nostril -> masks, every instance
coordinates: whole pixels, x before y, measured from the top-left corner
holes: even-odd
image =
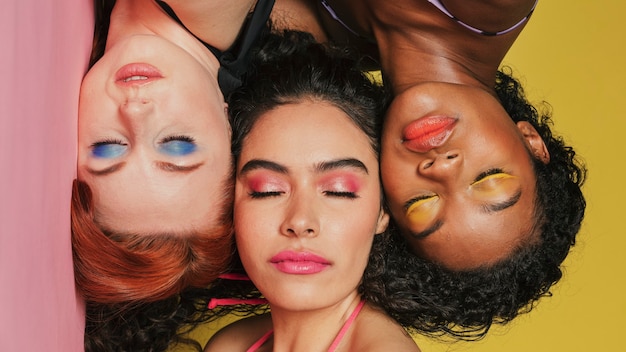
[[[453,159],[457,158],[459,154],[456,152],[451,152],[453,153],[449,153],[446,155],[446,159]]]
[[[430,168],[433,164],[433,161],[427,161],[429,162],[424,162],[422,165],[422,169],[426,169]]]

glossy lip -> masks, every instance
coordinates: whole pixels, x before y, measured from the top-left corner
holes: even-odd
[[[283,273],[301,275],[306,275],[318,273],[329,267],[331,263],[329,261],[322,257],[309,252],[284,251],[277,254],[270,259],[271,264]]]
[[[146,84],[159,79],[164,78],[162,74],[157,68],[152,65],[144,63],[131,63],[125,65],[118,70],[115,75],[115,83],[122,86],[133,86]]]
[[[429,151],[444,144],[452,132],[458,119],[446,116],[427,116],[414,121],[409,124],[404,128],[402,133],[403,137],[403,144],[410,150],[417,152],[424,153]]]

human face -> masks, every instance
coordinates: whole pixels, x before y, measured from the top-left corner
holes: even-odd
[[[201,230],[213,227],[224,210],[225,189],[230,173],[230,130],[222,95],[217,84],[216,74],[218,65],[200,61],[188,52],[170,41],[155,35],[134,35],[121,40],[108,50],[84,78],[80,91],[79,124],[78,177],[89,185],[94,195],[95,219],[100,226],[110,231],[123,233],[148,234],[167,232],[182,233]]]
[[[235,199],[235,232],[240,256],[248,275],[272,305],[272,309],[303,310],[331,307],[345,299],[354,299],[367,262],[374,235],[386,229],[388,217],[381,209],[381,193],[377,158],[366,135],[339,109],[327,103],[307,101],[277,107],[261,116],[245,139],[237,168]]]
[[[425,83],[411,88],[395,98],[387,114],[382,140],[381,173],[390,211],[413,250],[419,255],[454,270],[469,269],[491,264],[506,257],[524,241],[532,241],[536,177],[532,165],[531,154],[547,157],[545,146],[530,123],[521,122],[516,125],[493,96],[481,89],[446,83]]]

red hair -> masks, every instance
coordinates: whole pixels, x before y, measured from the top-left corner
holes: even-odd
[[[215,280],[220,274],[226,271],[233,252],[232,209],[232,184],[226,188],[222,221],[209,231],[190,235],[168,234],[143,235],[107,234],[94,222],[92,194],[87,184],[75,179],[73,186],[71,210],[72,240],[75,280],[78,290],[86,301],[109,304],[134,301],[152,302],[170,297],[189,287],[205,287]]]

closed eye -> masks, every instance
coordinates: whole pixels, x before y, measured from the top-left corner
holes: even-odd
[[[493,168],[479,174],[474,180],[472,184],[475,184],[484,180],[488,177],[493,175],[500,174],[504,174],[503,170],[499,168]]]
[[[159,149],[166,154],[174,156],[182,156],[187,155],[192,153],[196,150],[197,146],[194,139],[191,137],[183,135],[174,135],[172,136],[168,136],[162,139],[159,143]]]
[[[405,202],[404,206],[404,210],[406,211],[413,205],[418,202],[423,202],[423,201],[431,199],[437,197],[437,195],[435,194],[430,194],[428,195],[423,195],[415,197]]]
[[[121,156],[126,150],[127,144],[122,141],[118,139],[108,139],[93,143],[90,147],[92,156],[99,158],[115,158]]]
[[[265,198],[276,197],[281,195],[285,193],[281,191],[260,192],[259,192],[254,191],[250,192],[249,191],[249,196],[254,199],[260,199]]]
[[[357,194],[353,192],[347,192],[329,191],[324,191],[323,193],[328,196],[335,197],[343,198],[354,199],[359,198]]]

